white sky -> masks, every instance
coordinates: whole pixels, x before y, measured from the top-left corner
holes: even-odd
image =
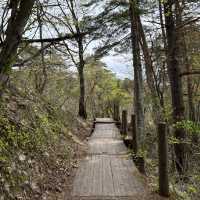
[[[131,54],[127,54],[125,55],[110,55],[103,58],[102,61],[107,65],[109,69],[115,73],[118,78],[122,79],[126,78],[133,79],[133,71],[132,62],[132,58]]]
[[[114,72],[117,76],[118,77],[124,79],[124,78],[128,78],[132,79],[133,77],[132,57],[131,54],[119,55],[115,55],[111,53],[111,55],[105,57],[101,60],[107,65],[110,70]],[[47,37],[56,37],[57,35],[56,31],[50,26],[46,27],[45,26],[44,34],[44,38]],[[92,54],[93,49],[96,45],[97,46],[100,41],[95,41],[97,42],[92,43],[86,52],[86,54]],[[92,12],[90,9],[90,12],[96,13],[100,11],[101,6],[97,6],[96,8],[92,8]],[[191,13],[197,17],[199,14],[199,9],[195,10],[195,8],[191,9],[194,11]],[[57,9],[52,9],[51,12],[51,14],[56,16],[59,13]],[[64,29],[59,27],[59,32],[61,32],[65,33],[67,31]],[[151,15],[153,16],[149,16],[150,18],[151,19],[152,19],[155,13]],[[151,27],[151,29],[155,29],[157,27]],[[57,2],[55,0],[51,0],[52,4],[54,1]],[[1,5],[3,4],[4,0],[0,4]],[[29,33],[29,38],[31,35],[29,31]],[[36,35],[37,38],[38,34],[38,32]],[[0,17],[2,13],[0,12]],[[85,1],[87,1],[87,0],[83,0]]]

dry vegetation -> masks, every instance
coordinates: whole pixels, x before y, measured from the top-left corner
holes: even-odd
[[[1,199],[22,199],[26,200],[31,199],[60,199],[57,197],[62,196],[62,193],[67,191],[66,184],[70,184],[71,177],[73,176],[73,169],[77,168],[77,159],[84,155],[85,149],[84,139],[87,137],[90,132],[90,124],[76,117],[76,115],[57,108],[58,105],[53,104],[48,98],[43,98],[30,89],[28,93],[24,92],[27,88],[25,87],[20,87],[16,88],[11,81],[9,87],[4,93],[2,97],[0,124],[1,133],[0,142],[0,151],[1,155],[0,160],[0,189]]]

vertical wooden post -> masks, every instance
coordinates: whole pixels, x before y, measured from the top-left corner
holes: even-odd
[[[124,110],[122,112],[122,122],[121,133],[122,135],[126,135],[127,133],[127,112],[128,111]]]
[[[137,137],[136,122],[136,117],[133,113],[131,116],[131,120],[132,134],[132,141],[133,151],[136,156],[138,149]]]
[[[169,188],[168,171],[168,149],[166,131],[166,123],[159,123],[158,126],[158,145],[159,163],[159,193],[161,196],[165,196],[168,197],[169,195]]]
[[[116,103],[114,103],[113,110],[113,118],[116,122]]]
[[[115,101],[114,106],[114,112],[113,119],[115,120],[116,124],[116,125],[120,130],[120,124],[121,126],[120,119],[120,111],[119,102],[116,103]]]
[[[119,110],[119,103],[114,103],[114,117],[113,117],[116,122],[120,121]]]
[[[91,135],[93,133],[95,128],[96,118],[94,118],[93,121],[91,132]]]

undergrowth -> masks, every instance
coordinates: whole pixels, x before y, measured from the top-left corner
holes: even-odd
[[[57,108],[46,100],[35,94],[25,94],[15,89],[8,89],[1,98],[0,119],[0,200],[19,199],[45,199],[48,195],[43,191],[50,191],[61,192],[61,183],[55,184],[55,180],[49,180],[49,177],[56,177],[60,173],[68,175],[73,157],[75,156],[74,145],[71,135],[67,135],[73,125],[65,117],[66,113],[60,109]],[[61,177],[61,182],[65,181],[65,177]],[[51,174],[51,176],[47,176],[47,172]]]

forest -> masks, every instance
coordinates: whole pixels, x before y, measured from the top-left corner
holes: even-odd
[[[93,195],[92,199],[107,200],[113,199],[120,200],[127,196],[127,200],[132,199],[200,200],[200,41],[200,2],[196,0],[0,0],[0,200],[82,200],[91,199],[86,194],[86,189],[82,191],[87,197],[73,198],[70,192],[75,191],[77,176],[82,165],[82,161],[90,156],[91,146],[105,145],[106,150],[101,150],[105,163],[98,169],[98,173],[106,173],[103,168],[107,165],[105,157],[110,159],[108,168],[113,166],[112,179],[117,172],[122,174],[118,181],[126,185],[123,190],[125,194],[112,195],[111,188],[107,195]],[[136,188],[141,183],[145,187],[138,193],[148,193],[147,197],[136,198],[125,192],[129,185],[128,181],[129,168],[116,167],[123,158],[121,154],[109,154],[109,144],[112,152],[114,142],[120,143],[119,147],[126,148],[126,156],[133,160],[132,166],[138,169]],[[96,186],[98,178],[94,168],[91,188]],[[104,174],[102,179],[104,184],[109,184],[109,175]],[[92,160],[101,155],[94,153]],[[113,140],[107,139],[110,133]],[[89,182],[90,177],[84,183]]]

